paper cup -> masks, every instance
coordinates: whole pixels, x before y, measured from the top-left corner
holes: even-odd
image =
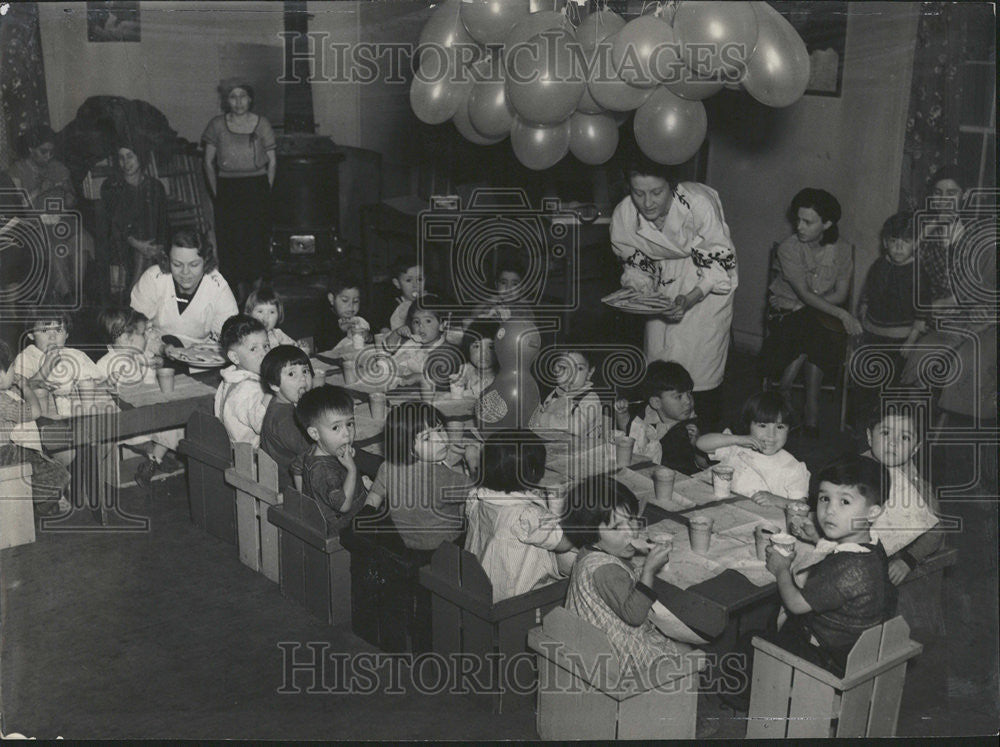
[[[175,375],[175,369],[167,367],[163,367],[156,370],[156,374],[157,382],[162,392],[167,393],[174,391]]]
[[[379,332],[379,333],[374,334],[374,344],[377,349],[384,349],[385,345],[386,333]]]
[[[791,532],[794,527],[798,527],[809,520],[809,514],[810,510],[808,504],[803,501],[793,501],[788,504],[785,509],[787,531]]]
[[[699,554],[703,554],[707,553],[710,543],[712,526],[715,521],[709,517],[701,516],[692,516],[689,521],[689,538],[692,551]]]
[[[656,545],[664,545],[668,546],[672,549],[674,538],[673,533],[660,530],[650,530],[648,533],[649,541]]]
[[[766,559],[766,548],[771,541],[771,537],[779,532],[778,528],[768,525],[762,524],[755,527],[754,532],[756,555],[757,559],[762,561]]]
[[[387,408],[387,398],[385,393],[379,392],[369,394],[370,410],[372,418],[377,421],[381,421],[386,418]]]
[[[365,335],[361,332],[356,332],[351,336],[352,342],[352,347],[356,350],[362,350],[365,346]]]
[[[464,386],[460,383],[455,383],[449,384],[450,394],[452,398],[459,399],[463,397],[465,390]]]
[[[655,496],[658,502],[668,502],[672,500],[673,492],[673,488],[676,476],[675,471],[665,467],[658,467],[653,472],[652,476]]]
[[[345,384],[356,384],[358,380],[355,361],[346,359],[342,363],[343,372]]]
[[[734,470],[732,467],[722,466],[714,466],[712,470],[714,496],[717,498],[724,498],[729,497],[732,493],[731,487]]]
[[[792,555],[795,550],[795,539],[792,535],[782,532],[778,532],[770,536],[770,542],[776,551],[787,557]]]
[[[616,463],[619,468],[626,467],[631,464],[635,439],[627,436],[620,436],[614,440],[615,447]]]

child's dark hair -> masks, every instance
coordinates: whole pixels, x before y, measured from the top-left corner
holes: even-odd
[[[447,323],[448,319],[448,315],[439,308],[442,301],[440,298],[432,294],[427,294],[414,300],[410,305],[407,311],[405,322],[406,327],[412,328],[412,323],[417,313],[429,312],[435,315],[443,325]]]
[[[888,242],[893,239],[914,240],[914,217],[912,212],[907,211],[903,211],[890,216],[885,222],[882,227],[880,235],[880,245],[883,251],[887,250]]]
[[[237,314],[226,320],[222,327],[220,335],[220,345],[223,355],[227,355],[230,350],[251,334],[259,332],[266,333],[266,329],[260,321],[246,314]]]
[[[692,391],[694,385],[691,376],[681,364],[673,361],[662,361],[658,360],[649,363],[640,388],[643,399],[648,401],[648,398],[661,396],[663,392],[673,392],[684,393]]]
[[[415,462],[414,446],[417,435],[422,431],[444,426],[443,415],[434,407],[427,402],[405,401],[391,408],[387,417],[385,429],[385,458],[392,464],[407,465]]]
[[[816,505],[820,483],[825,482],[835,485],[853,487],[872,506],[883,506],[888,498],[890,483],[890,475],[887,469],[874,459],[853,454],[846,454],[829,463],[812,476],[810,483],[810,501],[812,506]]]
[[[34,318],[26,323],[26,330],[31,333],[38,327],[56,323],[62,325],[68,334],[72,328],[72,319],[70,315],[64,312],[53,311]]]
[[[903,402],[890,402],[875,406],[867,413],[864,419],[864,425],[865,431],[872,431],[882,423],[886,417],[892,416],[909,418],[915,432],[919,431],[921,421],[918,415],[918,408],[914,404]],[[918,433],[917,434],[918,440],[923,440]]]
[[[258,282],[255,285],[254,289],[247,298],[244,305],[244,310],[245,314],[250,315],[257,306],[264,305],[275,305],[278,315],[277,323],[280,324],[284,318],[284,306],[282,300],[270,284]]]
[[[960,188],[964,190],[969,186],[970,182],[967,176],[961,168],[955,165],[950,164],[946,164],[936,170],[929,178],[927,184],[927,190],[928,194],[932,193],[935,186],[940,182],[946,180],[953,180]]]
[[[127,333],[135,333],[138,324],[149,321],[146,316],[128,307],[113,307],[102,311],[98,319],[101,336],[104,342],[112,345],[118,338]]]
[[[463,333],[461,348],[467,359],[471,359],[471,345],[488,339],[491,340],[495,339],[496,333],[500,326],[500,322],[489,320],[475,320]]]
[[[9,345],[1,339],[0,342],[0,373],[6,373],[13,361],[13,354]]]
[[[629,515],[637,517],[639,512],[639,503],[632,491],[621,483],[608,476],[595,476],[578,483],[571,489],[567,497],[567,512],[561,522],[565,537],[577,548],[596,543],[599,539],[598,527],[603,524],[609,524],[616,508],[624,508]]]
[[[392,278],[397,278],[401,275],[405,274],[410,268],[417,267],[421,267],[415,254],[406,253],[395,258],[391,266],[390,270]]]
[[[261,361],[260,376],[262,387],[266,393],[272,393],[271,387],[280,387],[281,374],[285,367],[293,365],[306,365],[311,375],[314,373],[309,356],[298,347],[293,345],[278,345],[270,350]]]
[[[546,450],[542,439],[532,431],[511,430],[498,431],[490,435],[484,443],[482,457],[482,486],[488,489],[503,492],[514,492],[538,485],[545,471]]]
[[[348,270],[338,270],[333,272],[328,276],[327,283],[327,292],[335,296],[347,289],[352,289],[356,288],[360,291],[362,287],[360,280],[353,273]]]
[[[785,395],[777,391],[765,391],[753,395],[747,399],[741,410],[738,426],[739,428],[738,435],[749,435],[751,423],[781,423],[791,428],[796,424],[794,410]]]
[[[304,393],[295,407],[295,414],[302,426],[306,428],[314,426],[320,417],[327,413],[332,413],[342,416],[354,416],[354,400],[351,394],[340,386],[324,385]]]
[[[517,274],[523,282],[526,272],[524,264],[516,254],[504,254],[497,260],[496,269],[494,275],[494,285],[498,284],[501,276],[505,272]]]

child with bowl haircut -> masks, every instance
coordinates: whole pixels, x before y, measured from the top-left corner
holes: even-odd
[[[295,407],[305,393],[312,389],[314,372],[309,358],[301,349],[293,345],[279,345],[268,352],[261,363],[260,378],[265,391],[274,395],[267,408],[262,422],[260,448],[274,460],[278,468],[279,489],[285,489],[292,484],[290,467],[295,458],[307,451],[312,444],[295,414]]]
[[[223,422],[232,441],[249,443],[255,447],[259,446],[263,420],[272,395],[262,390],[259,373],[262,360],[270,349],[266,328],[258,319],[242,314],[238,314],[229,318],[223,325],[220,337],[220,344],[223,354],[233,365],[221,371],[222,381],[216,393],[214,408],[215,416]]]

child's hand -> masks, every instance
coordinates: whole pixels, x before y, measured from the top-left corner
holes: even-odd
[[[896,558],[890,560],[888,566],[888,572],[889,578],[893,585],[899,585],[905,578],[909,574],[910,570],[909,566],[902,559]]]
[[[27,383],[26,379],[20,374],[16,373],[12,376],[11,382],[11,386],[23,392],[26,389]]]
[[[356,469],[354,458],[355,452],[353,446],[348,446],[336,454],[337,458],[340,463],[350,471]]]
[[[787,506],[788,500],[767,491],[756,491],[751,497],[751,500],[757,504],[763,506],[774,506],[783,508]]]
[[[820,536],[810,515],[810,517],[801,521],[792,523],[789,527],[789,533],[798,538],[815,545],[819,540]]]
[[[794,550],[788,557],[782,553],[777,551],[773,545],[769,545],[766,549],[766,567],[769,572],[776,576],[782,571],[786,570],[790,570],[791,565],[796,556]]]
[[[693,445],[698,438],[700,434],[698,427],[695,423],[687,423],[685,426],[690,441]]]
[[[656,575],[666,564],[669,560],[671,549],[670,545],[658,544],[654,544],[650,550],[644,561],[642,571],[643,582],[649,586]]]
[[[617,413],[627,413],[629,404],[628,400],[623,398],[615,399],[614,406],[614,411]]]
[[[755,437],[748,435],[744,436],[738,437],[737,445],[759,451],[763,451],[763,446],[760,440]]]

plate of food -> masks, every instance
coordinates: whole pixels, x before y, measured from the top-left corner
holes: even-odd
[[[165,356],[177,361],[191,366],[205,368],[214,368],[223,366],[227,364],[227,360],[222,354],[218,344],[210,343],[203,343],[185,347],[168,346],[164,352]]]
[[[644,295],[630,288],[623,288],[602,298],[602,302],[620,310],[629,313],[644,315],[654,315],[663,313],[673,308],[674,304],[673,300],[662,296]]]

